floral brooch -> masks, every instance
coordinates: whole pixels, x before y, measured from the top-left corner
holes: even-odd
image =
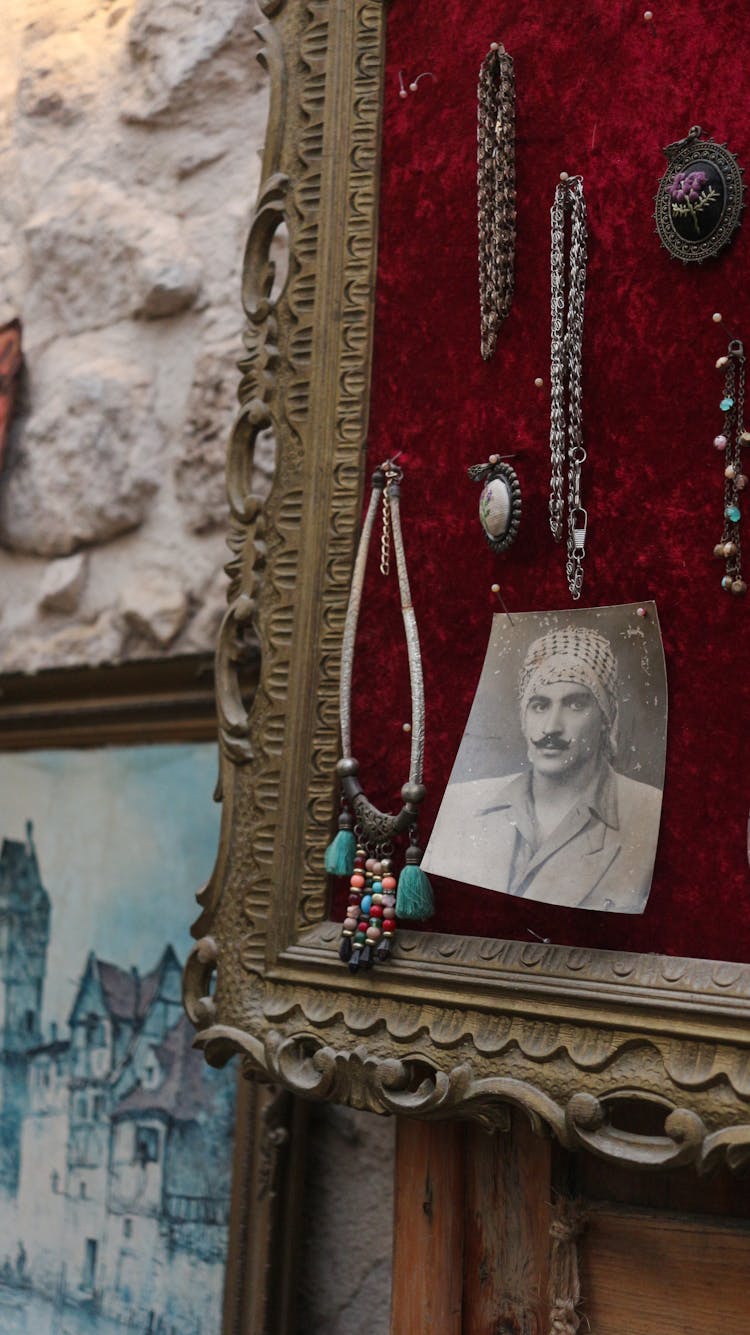
[[[479,520],[487,542],[494,552],[502,553],[514,542],[520,523],[522,505],[520,485],[515,471],[511,465],[494,453],[487,463],[472,466],[467,471],[471,480],[482,483],[482,490],[479,501]]]
[[[739,225],[744,193],[743,170],[727,147],[712,140],[701,140],[701,126],[693,126],[687,137],[663,148],[668,164],[655,197],[655,222],[662,244],[672,256],[686,263],[703,261],[716,256],[728,244]]]

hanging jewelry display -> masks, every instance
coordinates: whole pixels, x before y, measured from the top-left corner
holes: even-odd
[[[487,463],[471,466],[468,470],[468,476],[474,481],[484,483],[479,500],[479,520],[487,542],[494,552],[501,553],[508,549],[516,538],[520,524],[522,505],[520,484],[513,466],[496,454],[492,454]]]
[[[549,509],[551,531],[556,542],[566,541],[566,577],[572,597],[577,600],[581,595],[587,528],[587,513],[581,502],[582,466],[587,457],[582,438],[582,342],[586,280],[587,242],[586,208],[582,178],[562,173],[551,211],[551,403],[550,436],[551,471]],[[569,254],[565,273],[566,217],[570,214]]]
[[[735,595],[745,594],[747,589],[741,570],[741,512],[740,503],[741,493],[747,488],[748,480],[742,469],[741,451],[750,445],[750,433],[744,429],[744,406],[746,367],[743,345],[738,339],[729,342],[727,355],[719,358],[717,369],[725,369],[724,394],[719,406],[724,416],[722,429],[712,442],[725,461],[723,499],[723,530],[721,540],[714,548],[714,557],[725,560],[725,573],[721,581],[722,588]]]
[[[424,690],[418,630],[411,598],[400,518],[400,484],[404,473],[389,459],[373,472],[371,494],[355,562],[343,636],[341,664],[340,713],[342,756],[336,767],[343,797],[338,833],[326,852],[325,865],[329,874],[350,876],[349,896],[339,954],[353,972],[389,958],[398,919],[425,919],[434,912],[430,882],[420,866],[422,851],[418,842],[418,812],[425,795],[422,779],[424,744]],[[359,781],[359,764],[351,751],[351,692],[355,645],[368,553],[378,509],[382,512],[380,573],[388,577],[393,544],[409,666],[411,693],[411,748],[409,778],[401,790],[403,806],[396,815],[379,811],[367,798]],[[410,837],[398,883],[393,872],[393,840],[404,832]]]
[[[478,87],[478,118],[477,169],[481,340],[481,355],[486,362],[493,357],[499,328],[509,313],[513,298],[516,221],[515,150],[515,85],[513,61],[501,44],[493,43],[480,68]]]
[[[662,149],[669,162],[655,197],[655,221],[662,244],[672,256],[686,263],[703,261],[716,256],[728,244],[739,225],[744,193],[743,170],[725,144],[719,144],[710,139],[701,141],[701,126],[693,126],[685,138]]]

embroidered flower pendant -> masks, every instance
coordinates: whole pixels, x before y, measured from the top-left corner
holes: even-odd
[[[710,140],[700,140],[701,128],[694,125],[686,138],[663,148],[669,165],[661,180],[655,200],[655,221],[662,243],[672,256],[686,263],[703,261],[716,256],[728,244],[739,225],[744,193],[743,170],[727,147]]]

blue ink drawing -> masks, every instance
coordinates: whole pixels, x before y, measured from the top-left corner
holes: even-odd
[[[161,945],[149,968],[130,963],[160,939],[160,899],[152,885],[150,917],[123,928],[123,902],[110,903],[111,887],[102,889],[94,922],[84,908],[61,954],[55,889],[55,842],[47,830],[43,880],[36,843],[42,832],[27,819],[20,837],[7,835],[0,842],[0,1330],[5,1335],[114,1335],[125,1330],[144,1335],[214,1335],[219,1330],[227,1240],[236,1073],[211,1069],[191,1047],[193,1031],[181,1007],[181,960],[172,944]],[[167,752],[165,772],[172,782],[214,763],[212,747],[185,746],[71,754],[103,802],[109,781],[116,781],[120,802],[128,802],[127,784],[144,772],[140,751]],[[184,924],[190,917],[189,887],[199,884],[213,851],[216,819],[209,804],[205,825],[205,865],[184,867],[165,866],[163,841],[150,851],[131,847],[130,870],[120,860],[114,879],[157,877],[169,902],[162,917],[175,923],[173,880],[178,879]],[[0,768],[14,770],[14,805],[34,808],[40,785],[40,754],[35,755],[26,788],[17,782],[20,757],[1,757]],[[43,777],[57,792],[64,776],[75,806],[75,783],[55,752]],[[183,791],[178,821],[202,822],[200,802],[192,817]],[[63,912],[73,912],[75,895],[68,886]],[[127,951],[100,951],[98,937]],[[53,1015],[44,995],[52,976]],[[184,847],[184,833],[176,828],[175,843]]]

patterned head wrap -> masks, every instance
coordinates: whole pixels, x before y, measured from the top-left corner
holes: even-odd
[[[610,641],[597,631],[581,627],[568,626],[548,633],[530,645],[521,673],[519,687],[523,715],[530,699],[544,687],[559,682],[572,682],[586,687],[595,699],[610,730],[610,739],[614,743],[614,730],[617,718],[617,667]]]

